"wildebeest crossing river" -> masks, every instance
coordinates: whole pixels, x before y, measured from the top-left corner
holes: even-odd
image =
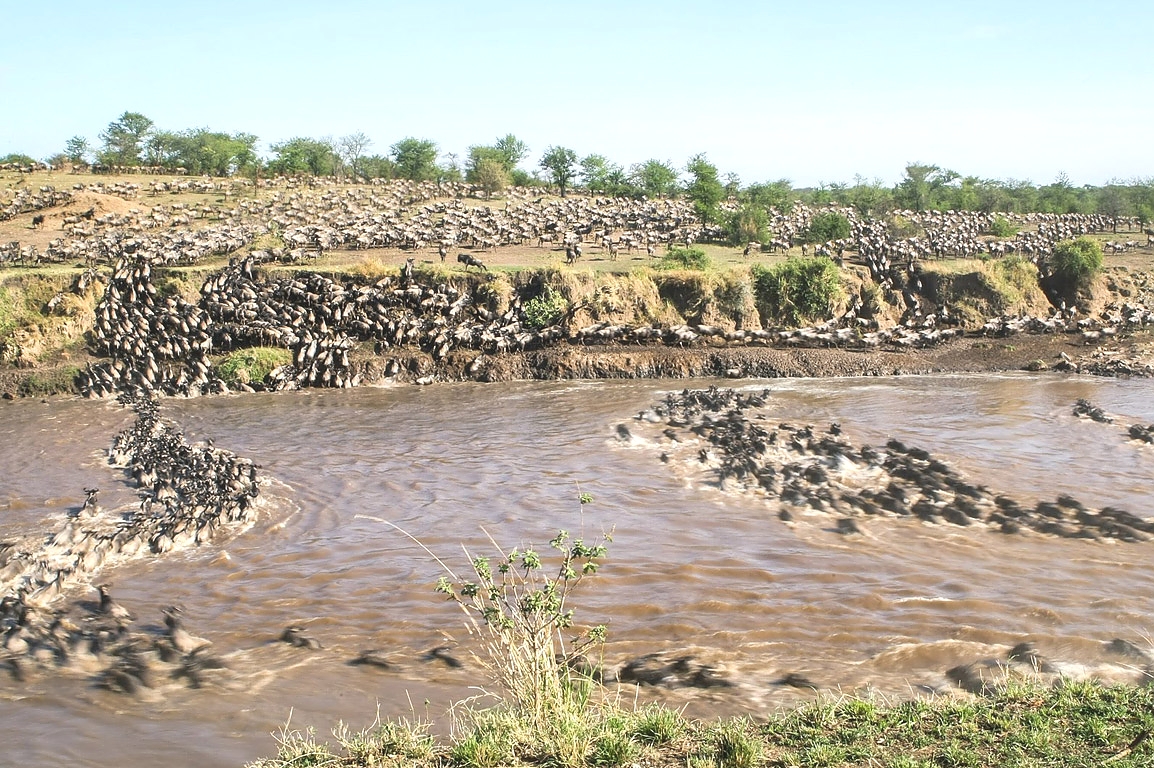
[[[51,760],[77,765],[236,764],[273,751],[272,733],[292,715],[292,726],[367,725],[375,715],[432,715],[483,680],[455,610],[431,591],[440,570],[420,548],[373,517],[400,525],[452,565],[465,565],[460,543],[485,551],[488,533],[503,546],[546,542],[559,527],[591,539],[614,527],[607,564],[577,595],[577,619],[610,624],[604,663],[609,671],[653,652],[690,660],[732,684],[705,688],[645,686],[640,695],[688,706],[690,715],[767,712],[823,690],[875,691],[894,699],[925,692],[964,695],[946,671],[988,659],[1002,659],[1022,641],[1061,674],[1138,681],[1144,661],[1119,649],[1149,650],[1154,578],[1147,566],[1154,542],[1093,541],[883,517],[858,520],[861,533],[841,536],[831,515],[794,513],[791,524],[780,521],[781,502],[719,485],[691,445],[671,446],[658,425],[633,418],[685,382],[643,381],[440,385],[163,400],[162,411],[194,441],[207,439],[259,464],[267,481],[254,525],[199,548],[140,558],[99,574],[142,626],[162,627],[164,607],[181,604],[185,621],[228,666],[199,689],[174,681],[129,696],[100,689],[84,675],[36,673],[21,683],[0,674],[0,720],[6,724],[5,760],[34,764]],[[883,446],[890,438],[924,449],[972,481],[1030,503],[1068,493],[1093,508],[1115,506],[1148,518],[1154,471],[1154,447],[1127,438],[1125,424],[1154,422],[1151,382],[1009,375],[741,382],[743,392],[767,390],[766,419],[823,429],[836,420],[853,443]],[[0,405],[0,540],[54,529],[97,486],[105,508],[129,507],[137,498],[104,457],[112,436],[132,420],[129,410],[108,402],[24,400]],[[1076,417],[1071,406],[1083,397],[1117,418],[1113,425]],[[277,641],[290,624],[321,644],[319,651]],[[372,648],[395,664],[390,670],[348,663]],[[454,668],[430,650],[450,644],[447,634],[463,642],[448,652],[465,666]],[[581,491],[595,500],[582,508]]]

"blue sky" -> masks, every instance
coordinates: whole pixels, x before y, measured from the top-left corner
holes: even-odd
[[[856,174],[894,184],[908,162],[932,163],[970,175],[1047,183],[1064,171],[1076,185],[1154,176],[1154,59],[1149,40],[1154,24],[1153,2],[956,2],[941,6],[926,2],[569,2],[326,2],[201,0],[193,3],[0,0],[0,154],[52,155],[74,134],[91,140],[126,109],[143,113],[165,130],[199,127],[259,135],[262,147],[293,136],[336,137],[361,130],[374,140],[369,152],[386,154],[390,145],[407,135],[435,140],[442,151],[459,153],[512,131],[532,148],[522,167],[532,170],[549,144],[604,155],[624,166],[656,157],[682,167],[691,155],[704,151],[723,173],[736,172],[744,183],[788,178],[797,186],[853,181]]]

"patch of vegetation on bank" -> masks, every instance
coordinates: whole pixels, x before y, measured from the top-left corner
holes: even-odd
[[[364,516],[387,525],[421,546],[445,572],[435,588],[462,611],[477,659],[487,676],[486,695],[455,703],[449,710],[448,736],[434,737],[432,721],[381,720],[356,734],[342,724],[333,730],[334,744],[318,740],[314,731],[283,730],[276,756],[252,763],[250,768],[298,768],[302,766],[429,768],[500,768],[504,766],[539,766],[551,768],[621,768],[637,765],[671,768],[756,768],[760,766],[888,765],[910,767],[1013,765],[1025,768],[1111,764],[1122,766],[1150,765],[1153,745],[1145,741],[1154,730],[1154,687],[1118,686],[1066,679],[1051,687],[1029,677],[1009,677],[985,687],[981,696],[886,703],[846,696],[807,704],[757,722],[748,716],[707,721],[688,718],[659,704],[627,706],[628,690],[603,684],[599,659],[606,633],[604,625],[576,629],[571,600],[576,589],[599,571],[613,537],[610,531],[592,544],[561,531],[549,542],[553,557],[530,546],[503,548],[489,537],[494,556],[477,555],[464,546],[470,569],[459,574],[418,540],[386,520]],[[580,505],[592,503],[592,495],[579,493]],[[492,707],[479,704],[492,697]]]
[[[0,278],[0,365],[6,364],[27,367],[48,364],[60,358],[61,353],[80,344],[84,335],[93,325],[97,291],[91,289],[82,297],[68,290],[76,273],[66,269],[34,274],[10,274]]]
[[[75,380],[80,371],[80,367],[75,365],[64,365],[51,368],[47,368],[31,371],[21,379],[16,388],[16,394],[23,397],[35,397],[52,395],[71,394],[76,393]]]
[[[557,324],[562,318],[570,306],[564,296],[547,287],[543,293],[524,302],[523,307],[526,325],[531,328],[540,329]]]
[[[1100,242],[1086,237],[1079,237],[1057,243],[1048,259],[1050,273],[1045,282],[1046,289],[1071,305],[1086,307],[1094,302],[1093,285],[1103,266],[1103,252]]]
[[[216,365],[217,373],[225,383],[231,387],[240,384],[251,384],[264,381],[272,370],[292,362],[292,353],[288,349],[267,347],[253,347],[235,351],[224,358]]]
[[[711,261],[704,250],[698,248],[684,247],[686,248],[676,247],[666,251],[658,262],[652,266],[656,270],[691,270],[706,271],[711,265]]]
[[[809,258],[792,258],[782,263],[767,268],[756,265],[752,268],[753,284],[757,307],[766,326],[776,324],[791,326],[828,318],[836,306],[844,297],[839,270],[832,260],[822,257]]]

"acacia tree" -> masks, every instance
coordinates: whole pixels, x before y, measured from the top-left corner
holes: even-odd
[[[86,165],[88,156],[91,151],[91,147],[88,141],[85,137],[77,135],[67,140],[64,150],[64,154],[66,158],[73,166],[74,172],[76,167]]]
[[[251,171],[258,163],[255,146],[258,139],[255,135],[243,133],[230,134],[202,129],[192,129],[171,134],[169,150],[163,161],[166,165],[186,168],[190,173],[217,176],[227,176]]]
[[[509,174],[500,161],[492,158],[482,158],[474,170],[474,182],[478,184],[488,197],[497,192],[504,190],[509,184]]]
[[[153,121],[142,114],[126,111],[118,119],[111,122],[99,136],[104,145],[99,158],[104,163],[115,165],[138,165],[141,161],[141,154],[145,138],[153,128]]]
[[[317,176],[334,175],[338,160],[330,140],[297,137],[271,146],[271,149],[277,156],[268,163],[269,170],[276,174],[290,175],[297,174],[309,174]]]
[[[725,190],[720,181],[717,167],[708,161],[704,153],[700,153],[690,158],[685,168],[692,178],[686,188],[686,197],[690,199],[699,218],[705,223],[713,223],[718,217],[719,205],[725,196]]]
[[[1112,219],[1112,229],[1116,234],[1119,218],[1128,214],[1130,209],[1124,188],[1118,180],[1111,180],[1106,186],[1098,190],[1096,209],[1098,213],[1108,216]]]
[[[182,143],[178,134],[167,130],[151,130],[144,141],[142,149],[144,161],[149,165],[160,166],[168,166],[181,164],[175,159],[181,152],[182,147],[177,146]]]
[[[546,151],[540,162],[540,166],[549,172],[553,181],[560,189],[561,196],[565,198],[567,187],[576,174],[575,167],[577,160],[577,154],[573,149],[557,146],[550,146]]]
[[[767,209],[773,208],[780,212],[788,211],[792,208],[793,198],[793,192],[792,183],[787,179],[780,179],[776,181],[750,184],[738,197],[754,205]]]
[[[416,181],[431,180],[437,178],[439,174],[439,170],[436,165],[436,160],[438,151],[437,144],[433,141],[407,137],[392,145],[390,153],[396,165],[398,177]]]
[[[630,178],[643,194],[650,197],[675,195],[677,191],[678,174],[670,162],[664,162],[654,159],[650,159],[644,163],[635,165],[631,169]]]
[[[360,161],[366,150],[373,142],[364,132],[359,131],[341,137],[337,140],[335,150],[343,162],[347,164],[355,178],[361,175]]]
[[[905,169],[905,178],[895,187],[894,196],[897,203],[912,210],[923,211],[932,207],[942,189],[961,176],[956,172],[942,169],[938,166],[919,163],[909,163]]]
[[[393,178],[397,177],[397,168],[396,164],[391,157],[374,154],[362,158],[359,162],[359,168],[363,176],[370,179],[385,178]]]
[[[458,182],[462,181],[464,177],[460,167],[458,155],[450,152],[445,154],[443,163],[437,167],[437,177],[439,181],[446,182]]]
[[[504,160],[503,164],[507,172],[512,172],[516,167],[529,153],[529,146],[511,133],[495,141],[494,147],[502,156]]]
[[[504,172],[507,182],[517,165],[529,153],[529,146],[510,133],[500,138],[492,145],[475,145],[469,147],[469,155],[466,171],[466,179],[473,183],[480,183],[478,174],[482,161],[489,160],[495,162],[501,167]]]
[[[607,178],[614,167],[605,156],[598,154],[591,154],[580,160],[580,178],[586,188],[592,191],[605,191]]]

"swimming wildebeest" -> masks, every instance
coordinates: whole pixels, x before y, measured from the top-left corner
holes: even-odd
[[[488,271],[487,267],[479,260],[470,254],[466,253],[459,253],[457,257],[457,261],[465,265],[466,270],[467,272],[470,266],[475,266],[484,271]]]

